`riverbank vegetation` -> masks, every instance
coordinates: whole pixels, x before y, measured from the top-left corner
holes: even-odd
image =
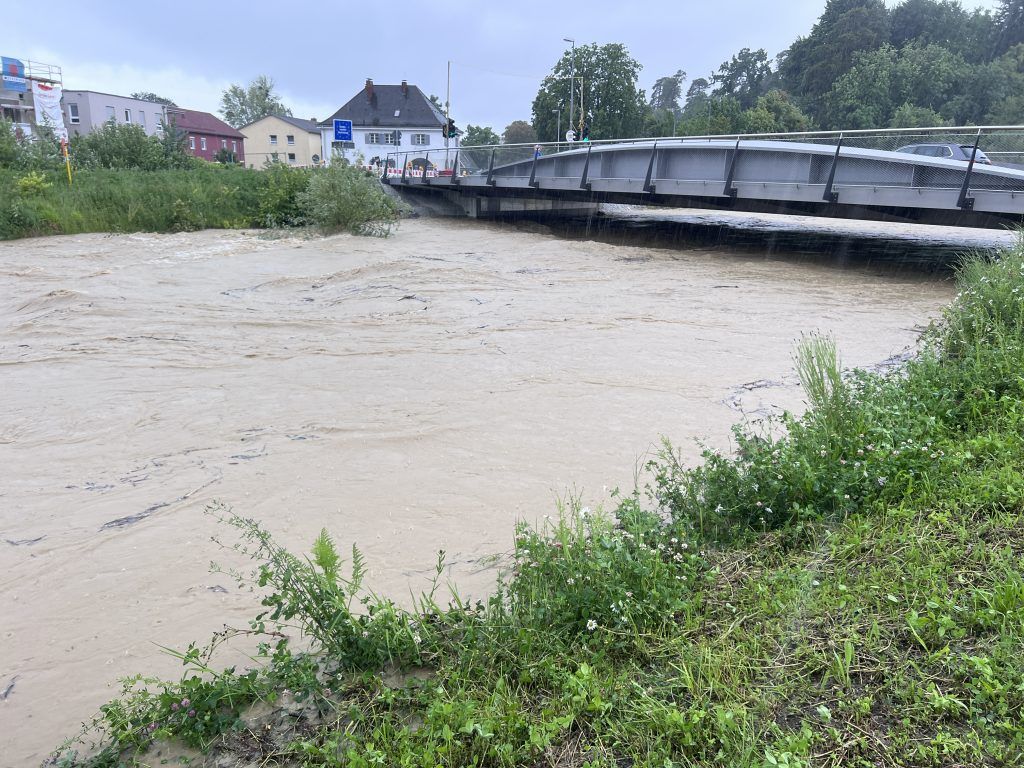
[[[621,43],[577,45],[565,52],[540,85],[532,106],[533,141],[555,141],[568,123],[570,77],[578,84],[574,105],[582,108],[591,139],[803,131],[1018,124],[1024,109],[1024,0],[999,0],[993,10],[967,6],[955,0],[905,0],[897,4],[874,0],[828,0],[815,26],[782,51],[743,48],[724,60],[713,73],[686,73],[687,61],[681,59],[675,72],[654,78],[649,93],[638,86],[642,65]],[[475,126],[467,144],[491,142],[498,134],[485,126]],[[578,128],[578,110],[571,127]]]
[[[324,231],[387,236],[398,220],[399,208],[394,199],[386,195],[376,178],[353,166],[337,163],[326,169],[301,169],[276,162],[261,170],[205,162],[187,155],[181,136],[168,127],[162,138],[147,136],[140,126],[111,124],[89,135],[73,138],[70,147],[74,182],[69,183],[58,143],[44,132],[32,140],[16,138],[7,124],[0,122],[0,239],[89,232],[174,232],[213,228],[268,228],[312,226]]]
[[[264,609],[244,632],[262,636],[262,666],[246,671],[217,669],[214,651],[231,633],[180,654],[187,671],[177,682],[133,677],[84,735],[53,758],[61,766],[154,764],[185,744],[222,765],[383,766],[740,766],[744,767],[1010,765],[1024,761],[1024,657],[1024,242],[1013,251],[964,264],[957,298],[924,337],[917,355],[896,371],[843,373],[835,346],[827,337],[809,337],[799,345],[795,360],[809,403],[805,415],[737,428],[734,454],[706,452],[700,465],[685,468],[669,444],[649,465],[648,481],[605,515],[568,500],[557,519],[539,529],[520,526],[497,589],[486,599],[441,601],[433,589],[408,610],[368,589],[357,549],[344,562],[326,530],[305,557],[285,552],[258,522],[215,508],[255,567],[238,578],[262,592]],[[302,635],[303,653],[289,644]]]

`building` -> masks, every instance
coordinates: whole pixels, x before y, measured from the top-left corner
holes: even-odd
[[[63,95],[63,110],[65,122],[71,135],[85,135],[110,123],[125,125],[138,125],[150,136],[159,135],[161,131],[161,124],[165,117],[165,106],[159,103],[94,91],[80,91],[64,90]]]
[[[236,162],[245,163],[244,135],[210,113],[176,107],[166,107],[166,121],[185,134],[187,151],[194,156],[213,162],[217,161],[219,152],[225,151],[230,152]]]
[[[48,126],[61,135],[65,127],[60,121],[58,102],[62,85],[62,71],[60,66],[16,59],[4,56],[0,60],[0,119],[11,122],[16,133],[22,136],[28,136],[32,134],[39,120],[34,94],[35,88],[39,85],[52,95],[53,101],[43,108]]]
[[[245,157],[250,168],[262,168],[267,161],[279,161],[295,167],[307,167],[320,165],[323,158],[320,127],[315,119],[308,120],[286,116],[270,115],[240,129],[246,140]]]
[[[329,159],[337,153],[343,153],[347,158],[372,164],[381,163],[389,152],[402,151],[415,151],[411,158],[427,158],[427,151],[434,151],[426,161],[432,166],[443,162],[443,154],[436,151],[448,147],[453,149],[458,147],[458,138],[445,139],[443,130],[447,122],[444,115],[417,86],[402,81],[400,85],[375,85],[371,79],[367,79],[364,88],[331,116],[320,124],[323,157]],[[335,141],[334,120],[347,120],[352,122],[352,141]]]

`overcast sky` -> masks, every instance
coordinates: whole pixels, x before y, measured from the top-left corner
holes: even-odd
[[[44,5],[24,1],[4,4],[0,54],[62,66],[65,88],[126,94],[148,90],[172,99],[181,106],[217,113],[223,90],[231,83],[245,84],[260,73],[272,76],[283,99],[296,116],[325,119],[360,89],[368,76],[378,83],[397,83],[404,79],[445,100],[447,62],[451,61],[451,111],[458,125],[489,125],[500,133],[513,119],[531,119],[531,105],[540,82],[574,38],[578,44],[622,42],[643,66],[639,85],[649,93],[654,80],[683,68],[689,79],[707,75],[743,47],[766,49],[771,57],[808,32],[824,8],[825,0],[683,0],[562,2],[450,0],[440,2],[287,0],[223,3],[223,13],[212,3],[130,3],[123,0],[52,0]],[[998,0],[963,0],[964,7],[996,8]]]

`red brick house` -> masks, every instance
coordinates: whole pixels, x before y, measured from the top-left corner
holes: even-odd
[[[185,134],[188,150],[193,156],[214,162],[219,151],[226,150],[234,154],[237,162],[244,164],[244,135],[210,113],[176,107],[167,107],[167,121]]]

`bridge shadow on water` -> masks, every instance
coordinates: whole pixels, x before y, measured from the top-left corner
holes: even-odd
[[[968,229],[954,227],[763,214],[754,214],[688,209],[645,209],[628,206],[604,206],[600,212],[588,217],[537,218],[526,215],[508,221],[518,228],[539,228],[557,237],[575,240],[593,240],[616,245],[681,250],[702,250],[792,262],[805,262],[842,269],[863,270],[885,274],[909,273],[949,278],[966,254],[988,252],[1014,244],[1017,235],[1011,231]]]

